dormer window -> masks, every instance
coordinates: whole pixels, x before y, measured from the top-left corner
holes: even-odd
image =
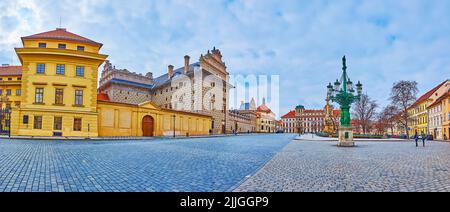
[[[38,47],[39,45],[39,48],[46,48],[46,43],[39,43]]]
[[[66,49],[66,44],[58,44],[58,48],[61,49]]]
[[[77,46],[77,51],[85,51],[85,47],[83,46]]]

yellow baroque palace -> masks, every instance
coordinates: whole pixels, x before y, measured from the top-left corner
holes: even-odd
[[[102,44],[72,33],[64,29],[59,28],[55,30],[21,38],[24,47],[15,49],[22,66],[2,66],[0,74],[1,103],[3,108],[11,108],[10,132],[14,136],[40,136],[44,137],[53,136],[75,137],[142,136],[203,135],[209,134],[212,117],[192,113],[161,109],[150,102],[138,105],[127,104],[112,102],[107,98],[97,92],[98,76],[98,69],[108,56],[100,53]]]

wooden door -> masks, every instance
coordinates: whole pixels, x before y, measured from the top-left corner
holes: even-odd
[[[143,136],[146,137],[153,137],[154,135],[154,121],[152,117],[150,116],[145,116],[143,119],[142,124]]]

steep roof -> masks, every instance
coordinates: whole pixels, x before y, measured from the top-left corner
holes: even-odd
[[[286,119],[284,118],[295,118],[296,116],[296,112],[297,111],[293,110],[289,112],[280,118]]]
[[[333,116],[338,117],[341,115],[341,110],[333,110]]]
[[[58,29],[54,30],[24,37],[22,37],[22,41],[29,39],[50,39],[61,40],[78,42],[90,44],[102,47],[104,45],[102,44],[94,41],[76,34],[69,32],[65,29],[61,28],[56,28]]]
[[[114,78],[110,80],[110,83],[120,84],[125,85],[137,87],[147,89],[152,89],[153,85],[151,84],[147,84],[131,81],[129,80],[119,79]]]
[[[309,110],[304,110],[304,113],[323,113],[326,111],[322,110],[318,110],[308,109]]]
[[[0,76],[21,76],[22,74],[22,66],[0,66]]]
[[[438,105],[442,103],[442,101],[449,97],[450,97],[450,89],[449,91],[437,99],[435,102],[428,106],[428,108],[430,108]]]
[[[263,112],[270,113],[272,112],[268,107],[266,104],[263,104],[257,108],[258,113],[259,112]]]
[[[299,105],[295,108],[298,109],[304,109],[306,108],[302,105]]]
[[[110,101],[109,96],[105,93],[99,93],[97,96],[97,100],[106,101]]]
[[[416,101],[410,108],[414,107],[422,103],[430,98],[439,88],[445,84],[448,80],[446,80],[440,84],[429,91],[427,92],[416,100]]]
[[[179,75],[184,74],[184,67],[174,70],[174,75],[169,79],[168,75],[167,73],[158,77],[154,79],[154,82],[153,89],[164,85],[170,82],[175,76]],[[200,67],[200,63],[198,61],[197,63],[191,64],[189,67],[188,75],[193,73],[196,67]]]

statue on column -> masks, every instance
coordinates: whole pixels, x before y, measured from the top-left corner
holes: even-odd
[[[327,95],[325,110],[325,121],[324,119],[325,124],[324,128],[324,132],[330,135],[330,136],[336,133],[337,132],[337,128],[333,119],[334,119],[333,114],[333,107],[330,103],[330,99]]]

